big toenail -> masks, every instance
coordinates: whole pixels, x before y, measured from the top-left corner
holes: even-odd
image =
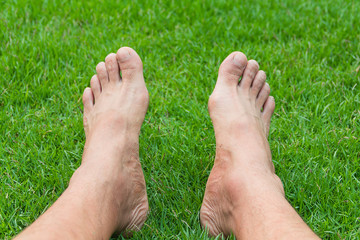
[[[129,52],[130,51],[125,50],[121,50],[119,53],[119,55],[121,59],[121,61],[123,61],[128,60],[131,56]]]
[[[241,53],[240,55],[239,53],[235,55],[233,59],[233,62],[238,66],[243,68],[245,67],[243,63],[244,62],[242,58]]]

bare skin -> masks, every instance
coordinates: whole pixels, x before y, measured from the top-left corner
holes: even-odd
[[[85,148],[81,165],[72,176],[69,186],[57,201],[37,220],[15,239],[109,239],[113,233],[121,233],[128,235],[140,229],[146,220],[148,209],[148,202],[144,178],[139,159],[139,135],[141,126],[147,110],[149,99],[143,76],[141,59],[133,49],[125,47],[118,50],[117,54],[109,54],[103,62],[99,63],[96,68],[97,74],[91,78],[91,88],[86,88],[83,95],[84,113],[84,125],[86,136]]]
[[[84,113],[84,124],[86,140],[82,162],[70,180],[69,186],[57,201],[37,220],[15,239],[109,239],[114,232],[128,235],[140,229],[147,217],[148,205],[145,182],[139,159],[139,135],[148,105],[149,98],[143,77],[141,59],[133,49],[125,47],[118,50],[117,54],[109,54],[103,62],[99,63],[96,68],[97,74],[91,78],[91,88],[86,88],[83,95]],[[238,239],[318,239],[297,214],[285,199],[282,183],[275,173],[267,138],[269,131],[270,121],[275,105],[274,99],[269,97],[270,89],[266,82],[265,72],[258,71],[258,64],[254,61],[248,61],[243,53],[235,52],[225,59],[220,68],[218,81],[209,101],[209,111],[214,125],[217,149],[215,162],[208,181],[200,214],[201,224],[214,236],[221,234],[227,236],[234,233]]]
[[[275,171],[267,138],[269,133],[270,120],[275,107],[274,97],[269,96],[270,88],[266,81],[266,76],[264,72],[259,70],[259,66],[255,60],[247,61],[245,54],[238,52],[234,52],[227,57],[220,66],[218,79],[214,90],[209,99],[209,111],[214,127],[216,142],[216,155],[213,168],[208,179],[203,202],[200,212],[200,219],[202,226],[208,230],[210,236],[215,236],[222,234],[227,237],[232,233],[239,239],[319,239],[304,222],[301,218],[285,199],[283,186]]]

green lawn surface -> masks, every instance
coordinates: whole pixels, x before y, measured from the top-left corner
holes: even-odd
[[[81,94],[88,85],[97,63],[104,60],[105,56],[123,46],[129,46],[135,49],[143,60],[145,79],[150,95],[150,104],[140,136],[140,157],[146,180],[150,206],[150,214],[142,230],[133,239],[209,239],[199,225],[199,212],[207,179],[211,169],[215,153],[215,138],[210,118],[207,112],[207,102],[216,82],[218,66],[227,55],[235,50],[244,52],[251,59],[256,59],[267,75],[276,103],[269,139],[276,171],[284,184],[287,199],[310,227],[323,239],[360,239],[360,93],[360,1],[356,0],[309,0],[200,1],[196,0],[170,1],[70,1],[46,0],[42,1],[0,0],[0,220],[0,239],[9,239],[30,224],[50,206],[64,191],[74,170],[80,165],[84,140]]]

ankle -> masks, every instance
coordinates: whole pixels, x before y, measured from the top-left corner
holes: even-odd
[[[237,167],[229,171],[224,176],[224,185],[226,188],[227,192],[231,192],[240,199],[244,199],[244,196],[257,197],[262,197],[266,198],[266,194],[274,194],[279,196],[284,197],[284,190],[283,185],[279,177],[274,173],[270,171],[259,169],[258,171],[244,167],[240,167],[241,169]]]

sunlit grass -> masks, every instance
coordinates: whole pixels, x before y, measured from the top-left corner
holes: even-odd
[[[80,164],[84,140],[81,95],[95,71],[96,64],[104,59],[106,55],[122,46],[134,47],[143,60],[146,80],[150,95],[150,107],[142,129],[140,154],[146,180],[151,209],[149,217],[141,232],[135,235],[134,239],[208,239],[199,224],[198,217],[205,186],[215,153],[215,141],[211,122],[207,112],[207,100],[215,84],[219,63],[231,52],[237,50],[244,52],[251,59],[256,59],[266,73],[277,105],[271,127],[270,142],[276,170],[284,184],[288,200],[316,233],[324,239],[355,239],[360,237],[359,143],[360,121],[359,71],[360,67],[360,2],[344,0],[296,1],[286,0],[240,1],[106,1],[0,1],[0,109],[0,238],[9,239],[31,223],[57,199],[66,187],[73,172]]]

